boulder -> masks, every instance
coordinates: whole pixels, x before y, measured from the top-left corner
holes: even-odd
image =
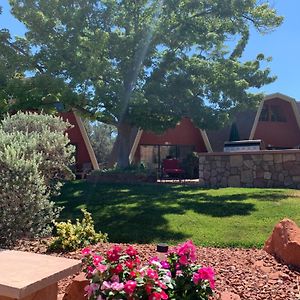
[[[85,274],[82,272],[74,278],[72,282],[69,285],[66,290],[66,292],[63,298],[63,300],[87,300],[84,289],[89,283],[89,281],[85,278]]]
[[[234,293],[230,292],[222,292],[220,295],[220,300],[240,300],[240,296]]]
[[[289,219],[284,219],[278,223],[274,228],[272,233],[268,240],[266,241],[263,249],[268,253],[281,260],[286,264],[295,266],[300,268],[300,229],[295,222]]]

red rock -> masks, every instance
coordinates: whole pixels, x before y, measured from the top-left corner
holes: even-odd
[[[270,274],[269,275],[269,279],[272,280],[277,280],[282,276],[282,272],[278,271]]]
[[[270,254],[281,259],[285,264],[293,265],[299,267],[300,267],[300,228],[296,224],[296,223],[289,219],[284,219],[278,223],[274,228],[272,234],[269,238],[265,243],[264,248],[265,251]]]
[[[255,268],[262,268],[260,267],[264,266],[264,262],[262,261],[255,261],[253,265],[254,265]]]
[[[240,296],[234,293],[230,292],[222,292],[220,295],[220,300],[240,300]]]
[[[84,273],[82,272],[74,278],[67,288],[66,291],[65,296],[64,294],[63,300],[85,300],[88,298],[84,295],[85,293],[84,288],[88,285],[89,281],[86,279]]]

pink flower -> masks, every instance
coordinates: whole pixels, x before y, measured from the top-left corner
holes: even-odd
[[[203,267],[196,272],[198,273],[194,273],[193,277],[193,281],[196,285],[201,280],[208,280],[210,284],[211,289],[213,289],[215,288],[214,273],[213,269],[209,267]]]
[[[188,241],[178,246],[176,250],[176,253],[180,256],[186,255],[191,261],[192,262],[196,261],[196,248],[192,241],[190,240],[188,240]]]
[[[161,291],[160,294],[161,295],[161,299],[165,300],[168,299],[168,295],[163,291]]]
[[[87,266],[87,274],[86,274],[88,279],[89,278],[94,275],[93,274],[94,268],[92,266]]]
[[[193,276],[193,281],[195,285],[197,285],[201,279],[199,274],[198,273],[194,273]]]
[[[117,261],[119,259],[120,255],[120,253],[122,249],[120,246],[116,245],[111,250],[107,251],[107,259],[110,261]]]
[[[162,300],[168,299],[168,295],[163,291],[159,292],[153,292],[153,293],[149,295],[148,299],[151,300],[159,300],[164,299]]]
[[[181,265],[187,265],[188,264],[188,260],[186,255],[184,255],[180,257],[179,262]]]
[[[136,256],[138,254],[136,249],[132,246],[129,246],[126,250],[125,252],[130,256]]]
[[[137,284],[136,281],[130,280],[126,282],[124,286],[124,291],[128,294],[130,295],[133,294],[133,293],[135,289]]]
[[[104,258],[102,256],[98,255],[94,255],[93,258],[93,264],[96,266],[102,262]]]
[[[112,282],[118,282],[119,284],[120,280],[119,276],[115,274],[115,275],[112,276],[111,279]]]
[[[101,290],[104,290],[112,288],[111,287],[111,283],[107,281],[103,281],[103,282],[101,286]]]
[[[130,277],[135,278],[137,276],[136,272],[132,271],[130,271]]]
[[[89,248],[85,248],[81,250],[81,254],[84,256],[87,256],[91,254],[91,250]]]
[[[159,262],[159,258],[157,257],[152,257],[149,261],[150,264],[154,264],[152,263],[156,264],[154,263]]]
[[[160,263],[161,263],[162,268],[167,269],[171,268],[170,267],[170,264],[169,263],[165,261],[161,261]]]
[[[87,285],[84,289],[86,293],[86,294],[88,297],[89,299],[92,296],[95,291],[99,289],[100,285],[95,283],[90,283],[92,284]]]
[[[151,300],[160,300],[161,298],[160,293],[156,292],[153,292],[153,293],[149,295],[148,299]]]
[[[113,282],[111,285],[111,289],[113,290],[120,291],[124,289],[124,285],[123,283]]]
[[[147,276],[153,279],[157,279],[158,278],[158,274],[157,271],[150,268],[148,269],[147,270]]]
[[[123,266],[120,264],[118,264],[113,271],[113,273],[118,274],[122,272],[123,270]]]
[[[107,269],[108,268],[107,265],[101,264],[102,263],[98,264],[97,269],[98,271],[99,269],[100,273],[104,273]]]
[[[131,260],[129,260],[125,262],[126,267],[130,269],[133,269],[134,267],[134,262]]]
[[[156,280],[156,284],[162,289],[167,289],[167,286],[163,283],[165,282],[157,281]]]

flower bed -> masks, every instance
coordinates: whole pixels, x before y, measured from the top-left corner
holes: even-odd
[[[298,288],[298,279],[300,272],[289,268],[288,266],[281,264],[273,257],[261,249],[215,248],[208,248],[197,246],[197,262],[214,267],[216,275],[215,290],[215,295],[212,299],[220,299],[220,294],[224,291],[234,292],[240,296],[241,300],[297,299],[299,293]],[[43,254],[47,253],[46,240],[26,241],[22,240],[16,245],[15,250],[28,251]],[[133,244],[134,248],[139,252],[142,263],[147,263],[151,257],[156,256],[156,245],[150,244]],[[91,247],[93,252],[97,252],[103,255],[115,244],[112,243],[100,243]],[[81,259],[82,255],[80,250],[72,252],[56,253],[52,253],[52,255],[76,259]],[[68,285],[72,282],[72,276],[59,282],[59,294],[64,294]],[[118,244],[123,248],[127,248],[129,244]]]
[[[195,264],[196,258],[196,248],[191,241],[187,241],[171,250],[165,257],[160,259],[156,257],[151,258],[148,264],[142,265],[138,254],[135,248],[129,245],[124,251],[120,246],[116,245],[106,253],[106,257],[91,252],[89,248],[83,249],[82,253],[84,256],[83,260],[85,267],[86,277],[89,279],[90,283],[86,288],[88,299],[93,300],[116,299],[147,299],[151,300],[170,299],[208,299],[209,295],[213,295],[214,283],[214,271],[209,267],[205,267]]]

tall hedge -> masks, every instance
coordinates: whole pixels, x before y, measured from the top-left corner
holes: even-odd
[[[74,162],[73,155],[74,148],[69,144],[69,140],[65,133],[69,125],[62,120],[54,116],[41,114],[21,113],[14,114],[16,115],[6,117],[0,124],[0,240],[0,246],[12,244],[19,238],[28,237],[44,236],[50,233],[52,223],[58,216],[60,209],[54,207],[54,203],[49,200],[51,196],[59,193],[60,187],[64,179],[72,178],[72,173],[69,167]]]

